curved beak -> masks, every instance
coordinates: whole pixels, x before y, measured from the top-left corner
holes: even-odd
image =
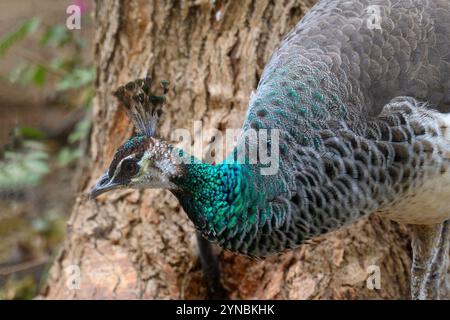
[[[90,194],[90,199],[94,199],[100,195],[108,191],[122,187],[121,186],[121,185],[110,180],[108,173],[108,171],[106,171],[100,178],[94,187],[91,189]]]

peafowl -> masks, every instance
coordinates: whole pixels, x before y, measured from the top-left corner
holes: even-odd
[[[241,139],[227,160],[216,164],[206,163],[156,136],[157,122],[163,108],[168,87],[167,81],[157,85],[149,77],[130,82],[116,91],[115,95],[127,111],[138,133],[118,149],[108,169],[91,191],[92,198],[115,188],[165,188],[173,193],[198,231],[202,263],[211,265],[203,269],[211,274],[210,291],[218,291],[217,261],[210,251],[209,241],[236,253],[254,257],[262,257],[300,246],[305,240],[335,230],[371,214],[378,214],[395,221],[413,225],[413,255],[411,293],[413,299],[435,299],[440,297],[440,291],[447,268],[450,228],[450,152],[450,19],[450,2],[446,0],[324,0],[315,5],[290,32],[272,55],[263,72],[256,90],[251,96],[243,128],[245,132],[249,130],[278,130],[279,168],[274,174],[262,174],[263,163],[235,160],[252,146],[252,141]]]

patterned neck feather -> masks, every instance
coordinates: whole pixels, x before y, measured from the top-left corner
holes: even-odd
[[[172,192],[178,197],[189,217],[208,239],[222,244],[238,235],[246,234],[251,228],[255,229],[258,218],[256,212],[258,201],[263,201],[255,196],[256,189],[249,174],[249,165],[237,164],[223,164],[214,165],[203,163],[185,164],[184,170],[185,174],[181,177],[175,178],[174,183],[181,188]]]

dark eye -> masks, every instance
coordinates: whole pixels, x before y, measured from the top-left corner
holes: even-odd
[[[122,163],[121,170],[122,172],[128,176],[132,176],[136,174],[137,173],[139,168],[138,167],[137,163],[133,160],[126,160]]]

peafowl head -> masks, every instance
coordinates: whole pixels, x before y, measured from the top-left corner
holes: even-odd
[[[177,189],[176,185],[171,180],[182,174],[181,167],[176,165],[177,161],[174,151],[174,147],[168,143],[156,137],[156,128],[158,119],[161,114],[161,109],[165,102],[169,84],[166,80],[160,82],[160,95],[152,90],[152,80],[148,77],[142,79],[138,79],[118,88],[114,94],[125,108],[129,116],[139,133],[119,147],[108,169],[101,177],[91,191],[91,197],[95,198],[101,194],[114,189],[123,188],[154,188]]]
[[[92,189],[90,194],[91,198],[95,198],[101,194],[114,189],[123,188],[131,188],[140,189],[157,188],[168,189],[177,197],[188,216],[205,237],[213,241],[227,241],[227,246],[231,248],[236,245],[235,236],[243,239],[237,231],[243,228],[238,222],[244,221],[246,230],[250,232],[259,221],[256,216],[257,208],[265,206],[258,188],[254,188],[250,167],[233,162],[229,163],[225,161],[218,164],[212,164],[202,161],[161,139],[157,138],[156,131],[157,122],[166,99],[165,95],[168,90],[168,83],[163,81],[159,86],[152,87],[152,82],[149,77],[131,82],[120,88],[114,93],[126,110],[138,133],[119,147],[108,169]],[[242,252],[248,253],[245,248]],[[157,94],[158,89],[161,93]]]

